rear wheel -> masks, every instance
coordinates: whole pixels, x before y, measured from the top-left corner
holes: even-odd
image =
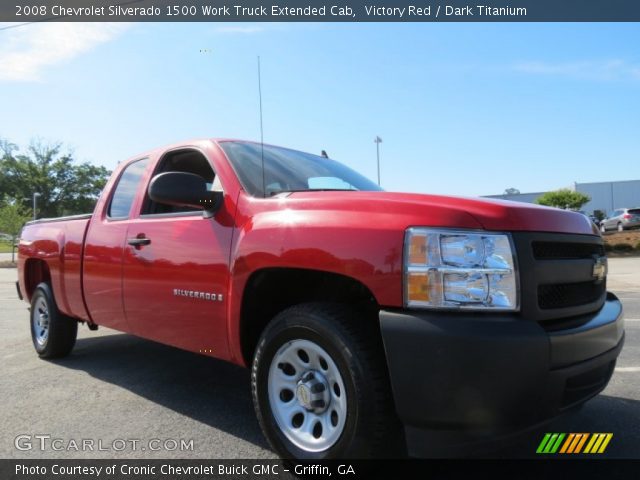
[[[383,443],[391,441],[398,446],[399,430],[393,407],[382,343],[376,325],[346,307],[327,304],[304,304],[283,311],[267,326],[258,343],[252,367],[252,390],[255,409],[263,431],[273,448],[284,458],[312,459],[333,458],[364,458],[380,455],[394,455],[387,444],[383,449]]]
[[[42,358],[57,358],[67,356],[74,347],[77,335],[77,321],[60,313],[55,303],[50,286],[45,283],[40,283],[36,289],[31,300],[31,330],[32,340],[37,353]]]
[[[624,231],[624,227],[622,223],[618,223],[617,226],[617,230],[618,232],[622,232]]]

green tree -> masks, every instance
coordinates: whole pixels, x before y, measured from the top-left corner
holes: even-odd
[[[30,218],[30,212],[25,209],[17,202],[14,199],[4,198],[0,206],[0,232],[10,236],[11,238],[11,245],[15,244],[23,226]],[[14,252],[12,248],[12,262],[15,261]]]
[[[7,196],[12,198],[25,209],[30,208],[34,192],[39,193],[37,212],[39,217],[50,217],[91,212],[99,195],[107,180],[110,173],[104,166],[96,166],[86,162],[80,163],[75,161],[71,152],[63,152],[62,143],[48,144],[40,142],[32,142],[25,153],[21,153],[16,145],[9,142],[0,140],[0,197]]]
[[[559,190],[547,192],[536,199],[536,203],[542,205],[565,209],[578,210],[585,204],[589,202],[592,199],[586,194],[568,189],[559,189]]]

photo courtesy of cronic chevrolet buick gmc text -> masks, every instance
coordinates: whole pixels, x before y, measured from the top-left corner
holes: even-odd
[[[600,233],[591,221],[580,213],[505,201],[385,192],[369,180],[332,159],[268,145],[236,140],[199,140],[146,152],[120,164],[107,184],[92,215],[30,221],[22,231],[19,248],[18,295],[31,303],[30,326],[36,352],[45,359],[69,355],[75,343],[79,321],[96,330],[100,325],[250,367],[252,395],[258,420],[268,441],[281,456],[291,458],[371,457],[390,454],[389,445],[402,443],[411,456],[429,455],[434,449],[433,432],[445,438],[484,441],[528,429],[597,395],[608,383],[624,341],[622,305],[606,288],[607,262]]]

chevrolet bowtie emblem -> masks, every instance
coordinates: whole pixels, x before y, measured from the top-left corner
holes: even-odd
[[[601,282],[606,278],[607,272],[607,258],[603,256],[597,256],[593,258],[595,263],[594,262],[593,268],[592,275],[596,280],[597,284]]]

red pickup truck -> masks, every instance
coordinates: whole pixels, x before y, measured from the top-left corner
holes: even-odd
[[[45,359],[70,354],[76,339],[78,322],[96,330],[100,325],[250,367],[252,393],[257,417],[267,439],[280,455],[291,458],[368,457],[389,454],[391,445],[405,444],[410,455],[425,455],[435,448],[434,435],[460,443],[480,441],[529,428],[582,403],[605,389],[625,339],[621,303],[606,287],[607,264],[601,236],[590,220],[579,213],[503,201],[385,192],[369,180],[332,159],[268,145],[237,140],[200,140],[150,151],[121,163],[107,184],[92,215],[33,221],[25,226],[19,243],[18,294],[31,303],[30,326],[36,352]]]

